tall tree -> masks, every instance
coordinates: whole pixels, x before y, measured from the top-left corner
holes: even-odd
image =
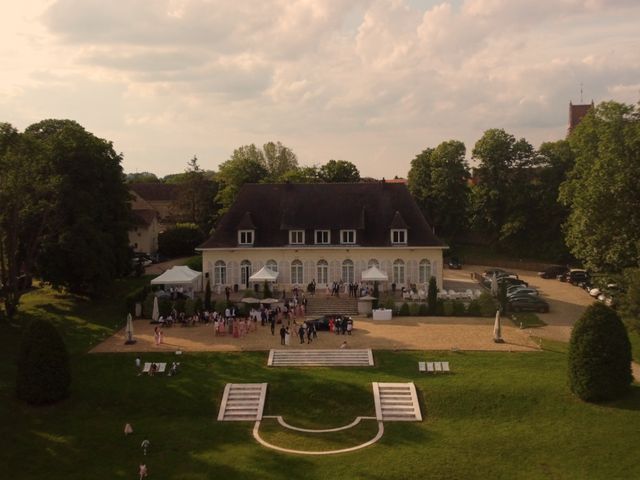
[[[289,172],[298,170],[298,163],[296,155],[292,150],[278,142],[268,142],[263,147],[265,166],[268,172],[268,181],[273,182],[279,182]]]
[[[49,224],[54,208],[54,193],[59,182],[58,176],[50,169],[39,144],[19,132],[9,124],[0,124],[0,282],[3,286],[0,290],[0,296],[8,317],[12,317],[17,310],[22,292],[19,277],[24,274],[30,276],[33,272],[43,233]]]
[[[360,174],[358,168],[351,162],[343,160],[333,160],[333,159],[320,167],[319,172],[319,176],[321,180],[327,183],[341,183],[358,182],[360,179]]]
[[[126,182],[130,184],[133,183],[159,183],[160,181],[157,176],[153,173],[149,172],[136,172],[134,173],[130,173],[126,174]]]
[[[409,188],[426,216],[440,235],[453,239],[465,226],[468,200],[468,188],[467,183],[469,176],[468,166],[465,159],[466,150],[463,142],[452,140],[440,144],[436,149],[426,149],[412,161],[408,177]]]
[[[128,271],[130,263],[129,257],[128,236],[130,221],[129,193],[125,184],[121,164],[121,156],[114,151],[112,144],[91,134],[76,122],[69,120],[44,120],[25,129],[25,136],[42,146],[48,169],[60,179],[53,200],[53,209],[48,216],[47,227],[43,233],[36,264],[42,279],[56,286],[64,286],[75,292],[98,294],[116,278]]]
[[[199,227],[202,232],[209,232],[212,226],[217,208],[215,200],[218,189],[217,183],[212,180],[205,171],[200,168],[197,157],[195,155],[189,162],[184,174],[177,184],[177,197],[173,204],[174,216],[181,222],[194,223]]]
[[[576,157],[575,166],[560,190],[560,199],[571,211],[565,226],[565,236],[567,244],[575,256],[583,261],[587,267],[600,271],[619,270],[625,267],[637,266],[640,262],[640,175],[640,107],[605,101],[588,113],[570,135],[569,140]]]
[[[501,129],[490,129],[485,132],[483,136],[476,144],[473,150],[473,157],[481,163],[476,170],[477,183],[472,189],[471,201],[472,219],[476,229],[485,234],[491,242],[505,246],[519,237],[526,236],[526,226],[527,204],[535,165],[537,160],[533,147],[524,139],[518,139]]]
[[[250,145],[242,146],[235,150],[230,159],[221,164],[219,169],[218,176],[221,185],[215,200],[222,206],[220,213],[222,213],[230,207],[242,185],[246,183],[259,183],[269,176],[265,161],[264,153],[253,144]]]

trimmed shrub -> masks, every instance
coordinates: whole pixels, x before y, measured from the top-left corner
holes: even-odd
[[[189,298],[184,302],[184,312],[186,316],[193,316],[195,312],[194,302],[195,301]]]
[[[453,315],[456,316],[464,316],[465,314],[465,306],[463,302],[459,300],[454,300],[453,303]]]
[[[269,282],[265,280],[263,288],[263,298],[271,298],[272,294]]]
[[[182,298],[180,298],[175,300],[173,304],[173,308],[179,313],[186,313],[186,308],[185,310],[186,304],[186,300]]]
[[[160,315],[166,317],[171,313],[172,309],[172,303],[170,299],[165,297],[162,297],[158,299],[159,316]]]
[[[401,306],[399,311],[399,315],[402,316],[409,316],[410,312],[409,306],[405,301]]]
[[[469,304],[466,311],[467,315],[472,316],[481,316],[481,310],[479,301],[477,299],[473,299]]]
[[[450,300],[445,300],[443,303],[443,314],[446,316],[451,316],[453,313],[453,302]]]
[[[177,224],[176,227],[170,228],[159,234],[158,239],[158,249],[160,253],[170,258],[182,256],[193,255],[196,247],[206,238],[197,225],[188,223]]]
[[[201,298],[199,297],[198,297],[194,300],[194,304],[193,308],[195,312],[202,312],[203,310],[203,302]]]
[[[413,316],[418,316],[419,314],[420,305],[416,303],[411,303],[409,306],[410,315]]]
[[[633,379],[631,371],[631,346],[626,329],[617,312],[601,303],[595,303],[587,309],[579,320],[574,325],[571,336],[568,355],[569,365],[569,382],[571,391],[581,399],[590,402],[616,399],[628,392]]]
[[[420,316],[424,316],[428,315],[428,308],[426,303],[423,303],[419,304],[419,314]]]
[[[373,309],[378,308],[380,295],[379,289],[379,285],[377,281],[375,281],[374,284],[373,290],[373,294],[372,296],[376,298],[373,302],[372,305]]]
[[[211,280],[207,279],[204,296],[204,306],[205,310],[210,311],[212,310],[211,299],[212,293],[211,288],[210,281]]]
[[[394,312],[396,312],[396,306],[394,298],[390,296],[384,298],[382,304],[381,304],[383,308],[390,309]]]
[[[203,266],[202,259],[202,255],[197,255],[188,259],[185,264],[187,266],[191,269],[200,272],[202,272]]]
[[[437,299],[436,304],[436,308],[435,315],[438,316],[443,316],[444,314],[444,300],[442,299]]]
[[[437,296],[438,290],[436,280],[436,278],[432,276],[429,281],[428,288],[427,299],[429,314],[433,315],[437,313],[437,306],[438,300]]]
[[[54,403],[68,397],[71,380],[70,365],[66,347],[60,334],[52,324],[43,320],[35,320],[27,326],[23,336],[18,357],[16,388],[17,397],[27,403],[33,405],[41,405]]]
[[[478,301],[481,316],[486,317],[490,317],[495,315],[498,307],[493,297],[488,293],[484,292],[479,296]]]

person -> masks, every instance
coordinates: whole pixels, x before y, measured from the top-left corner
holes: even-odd
[[[146,477],[148,476],[148,472],[146,464],[140,464],[139,467],[139,479],[142,480]]]
[[[225,289],[225,292],[226,302],[229,303],[230,295],[231,291],[230,287],[227,286]]]
[[[353,328],[353,322],[350,318],[347,322],[347,334],[350,335],[351,335]]]
[[[127,436],[133,433],[133,430],[131,424],[127,423],[126,423],[124,428],[124,432],[125,436]]]
[[[346,341],[343,341],[342,345],[341,343],[340,349],[347,349],[348,347],[348,346]]]
[[[149,375],[152,376],[156,373],[158,367],[156,363],[152,363],[149,370]]]
[[[150,441],[146,439],[142,441],[141,446],[143,450],[143,454],[146,456],[147,455],[147,451],[150,446]]]
[[[135,365],[137,370],[140,371],[141,367],[141,359],[138,355],[135,360]]]
[[[270,318],[270,328],[272,336],[275,334],[275,328],[276,320],[275,315],[271,315]]]
[[[282,325],[280,329],[280,331],[281,345],[285,345],[285,340],[286,330],[284,325]]]
[[[160,329],[159,332],[159,344],[162,344],[164,339],[164,334],[162,329]]]
[[[169,372],[169,376],[175,376],[177,373],[177,369],[178,367],[176,362],[172,362],[172,364]]]
[[[288,346],[290,345],[290,334],[289,327],[286,327],[285,332],[285,345]]]
[[[303,326],[301,324],[298,330],[298,334],[300,339],[300,343],[302,344],[304,343],[305,331]]]

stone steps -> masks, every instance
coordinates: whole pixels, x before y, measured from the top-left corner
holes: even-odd
[[[377,419],[381,421],[422,421],[422,417],[416,391],[415,386],[412,382],[406,383],[385,383],[373,382],[373,389],[376,412]]]
[[[228,383],[225,387],[218,416],[218,421],[253,421],[262,419],[267,387],[267,383],[239,384],[234,384]]]
[[[327,297],[323,295],[321,296],[307,297],[307,303],[306,314],[315,316],[330,315],[348,315],[353,316],[358,314],[357,303],[357,299],[352,297],[345,296],[341,297]]]
[[[269,355],[268,366],[280,367],[295,366],[350,366],[357,367],[374,365],[373,356],[371,349],[336,349],[334,350],[271,350]]]

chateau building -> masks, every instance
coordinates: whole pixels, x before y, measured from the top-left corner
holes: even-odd
[[[335,184],[250,184],[242,187],[235,202],[218,223],[212,236],[198,248],[203,253],[203,271],[214,287],[252,288],[251,275],[264,267],[278,274],[277,283],[286,288],[297,286],[304,288],[314,280],[319,291],[334,282],[361,283],[361,273],[374,265],[389,276],[388,286],[395,282],[397,289],[414,284],[425,286],[432,275],[442,289],[443,250],[448,248],[435,236],[404,183],[379,183]]]

